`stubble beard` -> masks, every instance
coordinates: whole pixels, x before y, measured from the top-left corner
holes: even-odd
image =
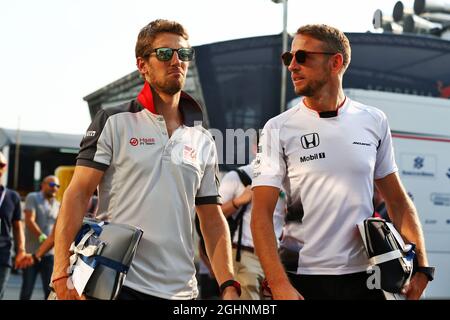
[[[180,92],[184,86],[186,80],[185,75],[181,77],[177,78],[173,78],[165,76],[164,78],[156,77],[155,74],[156,73],[154,69],[150,67],[150,71],[146,77],[147,81],[158,91],[168,95],[174,95]]]
[[[328,80],[324,79],[320,79],[322,80],[313,80],[308,82],[304,87],[298,88],[294,88],[296,94],[300,96],[310,97],[314,96],[324,87]]]
[[[185,78],[176,79],[172,80],[166,79],[163,81],[158,81],[153,78],[151,83],[154,83],[155,86],[158,90],[159,91],[169,95],[174,95],[181,91],[184,86],[185,82]]]

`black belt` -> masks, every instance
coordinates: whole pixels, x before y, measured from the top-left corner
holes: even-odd
[[[253,253],[254,253],[254,248],[252,247],[242,245],[240,246],[241,250],[247,251]],[[234,243],[232,244],[232,248],[233,248],[237,249],[238,247],[238,245]]]

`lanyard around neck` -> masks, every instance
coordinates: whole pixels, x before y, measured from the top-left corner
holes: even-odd
[[[6,193],[7,189],[5,186],[1,196],[0,201],[0,207],[2,206]]]

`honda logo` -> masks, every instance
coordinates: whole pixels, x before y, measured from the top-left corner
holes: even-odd
[[[317,133],[310,133],[312,134],[303,135],[301,138],[301,143],[303,148],[306,149],[310,149],[319,146],[320,143],[319,136]]]

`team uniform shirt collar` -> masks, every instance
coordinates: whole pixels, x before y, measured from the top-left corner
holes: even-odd
[[[190,95],[183,91],[181,91],[181,95],[179,103],[179,107],[182,114],[183,119],[183,123],[188,126],[194,126],[196,122],[202,122],[203,118],[203,114],[201,106],[193,99]],[[151,115],[156,116],[158,115],[154,104],[152,91],[149,83],[145,82],[144,86],[141,91],[137,97],[137,102],[146,110],[150,111]]]
[[[332,111],[318,112],[308,107],[305,103],[304,98],[303,98],[299,104],[301,110],[319,118],[333,118],[338,117],[346,113],[349,103],[350,98],[349,100],[346,96],[344,100],[341,104],[336,111]]]

